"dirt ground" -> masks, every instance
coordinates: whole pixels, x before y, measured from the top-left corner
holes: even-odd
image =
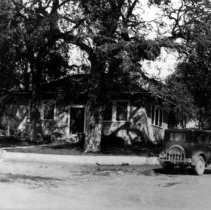
[[[36,162],[24,160],[14,161],[8,160],[0,163],[0,210],[9,209],[47,209],[94,210],[106,210],[127,209],[129,210],[138,209],[210,209],[211,203],[210,195],[211,189],[211,171],[207,170],[205,175],[200,177],[189,173],[190,172],[181,174],[179,170],[175,170],[172,174],[165,174],[160,168],[153,166],[111,166],[81,165],[53,162]]]

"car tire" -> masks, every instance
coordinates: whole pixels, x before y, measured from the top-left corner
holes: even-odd
[[[202,156],[198,156],[196,159],[196,164],[195,162],[194,170],[197,175],[203,175],[205,170],[205,164],[206,166],[204,158]]]

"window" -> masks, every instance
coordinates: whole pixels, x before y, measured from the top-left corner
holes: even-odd
[[[31,104],[29,104],[27,108],[27,121],[30,122],[31,116]]]
[[[196,142],[201,143],[208,143],[209,141],[209,136],[205,134],[200,134],[196,136]]]
[[[186,134],[184,133],[170,133],[170,137],[169,140],[172,141],[186,141]]]
[[[50,103],[45,103],[43,106],[43,119],[48,120],[53,120],[54,118],[54,114],[55,104],[51,102],[52,103],[48,102]]]
[[[127,119],[127,118],[128,102],[123,101],[121,102],[117,102],[116,107],[116,120],[119,121],[126,121]]]
[[[103,120],[106,121],[127,121],[128,115],[128,101],[118,101],[114,100],[106,104],[105,108],[103,112]]]
[[[103,113],[103,119],[106,121],[112,121],[112,102],[109,102],[105,107],[105,109]]]
[[[163,111],[160,107],[156,106],[152,106],[151,111],[151,122],[153,125],[161,127],[162,126],[163,118]]]
[[[41,113],[42,115],[40,108],[40,106],[39,105],[35,103],[33,105],[32,102],[29,106],[28,111],[29,109],[28,114],[28,120],[30,120],[34,118],[39,119],[41,118]]]
[[[155,119],[154,115],[155,111],[155,107],[153,106],[152,105],[151,116],[152,124],[154,124],[154,117]]]
[[[164,110],[160,109],[160,113],[159,124],[160,128],[162,126],[163,118],[163,111]]]
[[[159,119],[159,111],[161,111],[157,108],[155,112],[155,125],[158,125]]]

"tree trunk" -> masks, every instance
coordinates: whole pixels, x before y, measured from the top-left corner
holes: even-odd
[[[85,153],[92,152],[99,152],[100,150],[101,139],[102,133],[102,124],[101,115],[101,111],[100,107],[95,107],[94,111],[90,106],[89,106],[87,110],[86,117],[86,123],[85,142],[85,146],[84,144]]]
[[[86,121],[85,143],[84,146],[85,152],[99,152],[100,150],[102,131],[102,106],[104,99],[105,101],[106,93],[105,95],[106,90],[104,86],[104,80],[103,75],[105,71],[105,62],[103,57],[99,56],[94,56],[91,60],[91,76],[89,82],[89,99],[87,104]]]
[[[42,140],[42,128],[40,116],[41,116],[40,113],[40,89],[42,74],[42,70],[40,66],[39,67],[40,60],[37,55],[34,54],[36,53],[31,52],[31,62],[30,60],[31,68],[32,87],[32,95],[31,110],[31,114],[30,133],[30,140],[34,142],[38,142],[38,141]]]
[[[40,138],[40,125],[41,127],[40,122],[41,124],[40,119],[40,112],[39,110],[40,106],[38,102],[32,102],[31,107],[31,115],[30,136],[30,141],[34,142],[38,142]]]
[[[7,127],[7,131],[6,135],[9,136],[10,136],[10,123],[9,121]]]

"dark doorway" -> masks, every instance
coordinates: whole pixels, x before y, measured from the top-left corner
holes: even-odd
[[[84,128],[85,112],[85,108],[83,107],[71,107],[70,110],[70,132],[74,134],[80,133],[84,133]]]

